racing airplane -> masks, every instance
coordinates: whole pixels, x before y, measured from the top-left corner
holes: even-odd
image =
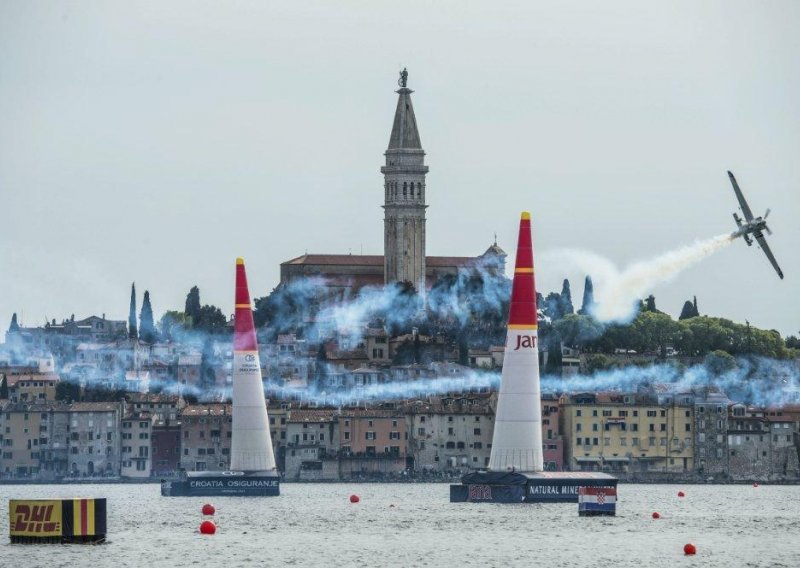
[[[770,236],[772,232],[767,225],[766,220],[770,212],[768,208],[763,216],[754,217],[749,206],[744,197],[733,174],[728,170],[728,175],[739,203],[744,219],[740,218],[737,213],[733,213],[734,220],[737,222],[738,229],[731,234],[732,238],[742,237],[749,246],[751,246],[754,238],[773,266],[780,278],[783,279],[784,275],[778,264],[767,243],[763,233],[764,229]]]

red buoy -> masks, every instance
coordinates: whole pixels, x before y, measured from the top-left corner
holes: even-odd
[[[204,520],[200,525],[200,530],[201,534],[206,535],[211,535],[215,534],[216,530],[216,526],[214,522],[210,520]]]
[[[756,483],[753,483],[753,487],[755,488],[759,487],[759,485],[756,481]]]
[[[695,545],[691,543],[687,543],[684,547],[684,554],[687,555],[695,555],[697,551]]]
[[[679,491],[677,495],[682,498],[683,497],[685,497],[685,495],[684,491]]]
[[[359,496],[354,494],[353,494],[349,497],[350,503],[358,503],[360,500]]]
[[[652,518],[655,519],[660,519],[661,517],[660,513],[658,512],[653,512],[652,514]]]
[[[206,516],[213,516],[215,513],[215,508],[212,504],[208,503],[207,503],[202,506],[202,514]]]

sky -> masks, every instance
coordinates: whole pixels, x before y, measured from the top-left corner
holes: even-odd
[[[617,2],[298,2],[50,2],[21,0],[0,2],[0,330],[16,311],[25,325],[95,314],[125,320],[132,280],[140,293],[149,289],[156,317],[168,309],[181,309],[190,286],[198,285],[202,301],[232,312],[235,257],[245,256],[253,296],[266,296],[279,282],[279,263],[305,253],[383,254],[383,182],[380,172],[395,109],[398,71],[407,66],[422,143],[427,153],[427,247],[429,255],[478,255],[494,240],[513,256],[520,210],[531,211],[539,292],[557,290],[567,275],[579,300],[584,275],[559,260],[559,249],[583,249],[622,265],[732,230],[736,204],[725,170],[733,170],[755,213],[770,208],[771,246],[787,277],[780,281],[761,252],[738,241],[652,291],[660,309],[677,317],[683,302],[696,294],[701,312],[791,334],[800,331],[800,158],[800,33],[800,3],[795,1]]]

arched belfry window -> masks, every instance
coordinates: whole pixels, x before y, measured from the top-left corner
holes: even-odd
[[[404,198],[407,197],[407,182],[404,182],[403,185],[403,196]]]

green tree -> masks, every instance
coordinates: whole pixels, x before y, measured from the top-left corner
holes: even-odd
[[[138,339],[136,313],[136,304],[135,283],[132,283],[129,310],[128,331],[128,335],[129,339]]]
[[[81,400],[81,389],[78,384],[64,380],[60,380],[56,385],[55,397],[56,401],[72,402]]]
[[[555,292],[550,292],[544,300],[544,304],[543,306],[545,315],[549,317],[554,322],[562,318],[563,317],[561,295]]]
[[[703,356],[715,350],[721,350],[734,355],[754,355],[782,359],[790,355],[779,333],[774,330],[763,330],[747,325],[739,324],[723,318],[716,318],[705,316],[699,316],[681,322],[691,330],[690,343],[681,348],[686,355]]]
[[[226,331],[227,327],[227,320],[219,308],[212,305],[203,305],[200,309],[197,315],[193,320],[193,329],[212,334],[222,333]]]
[[[693,304],[691,301],[687,300],[684,304],[679,316],[679,320],[683,320],[695,317],[695,309]]]
[[[646,298],[645,303],[645,310],[649,312],[658,312],[657,307],[656,309],[656,304],[654,295],[651,294]]]
[[[213,342],[207,338],[203,345],[201,359],[199,385],[201,389],[206,390],[214,387],[216,382],[215,362],[216,358],[213,348]]]
[[[458,363],[465,366],[469,365],[469,348],[467,339],[467,335],[465,331],[461,330],[458,335],[457,343],[458,349]]]
[[[590,315],[594,307],[593,283],[590,275],[585,276],[585,282],[582,302],[582,306],[578,312],[581,315]]]
[[[562,285],[562,289],[559,300],[560,300],[560,312],[562,317],[575,313],[572,301],[570,284],[568,279],[564,279]]]
[[[675,339],[680,330],[680,326],[666,314],[658,312],[646,311],[637,315],[631,325],[638,337],[639,345],[636,350],[641,353],[646,352],[658,352],[662,357],[666,357],[666,348],[670,345],[674,345]]]
[[[187,317],[190,326],[194,326],[194,323],[199,319],[201,310],[200,295],[199,289],[197,286],[193,286],[190,290],[186,297],[184,313]]]
[[[140,311],[139,338],[146,343],[154,343],[158,337],[155,327],[153,317],[153,313],[151,305],[149,291],[146,290],[144,294],[141,312]]]
[[[601,337],[604,331],[604,326],[591,317],[583,315],[573,314],[567,314],[563,318],[552,324],[553,330],[558,334],[565,345],[572,346],[586,346]]]
[[[736,369],[737,367],[736,359],[729,353],[723,350],[715,350],[707,355],[704,360],[706,366],[713,374],[720,375],[728,371]]]
[[[20,328],[18,324],[17,318],[17,314],[13,312],[10,325],[7,332],[12,333],[19,332]]]
[[[316,366],[315,364],[317,386],[322,387],[328,374],[328,360],[326,347],[324,342],[320,342],[316,357]]]
[[[586,356],[586,368],[588,373],[592,374],[596,372],[608,370],[615,367],[614,360],[607,356],[601,353],[597,353]]]
[[[165,340],[174,341],[187,326],[187,317],[184,312],[182,312],[175,310],[169,310],[160,319],[158,326],[162,336]]]

